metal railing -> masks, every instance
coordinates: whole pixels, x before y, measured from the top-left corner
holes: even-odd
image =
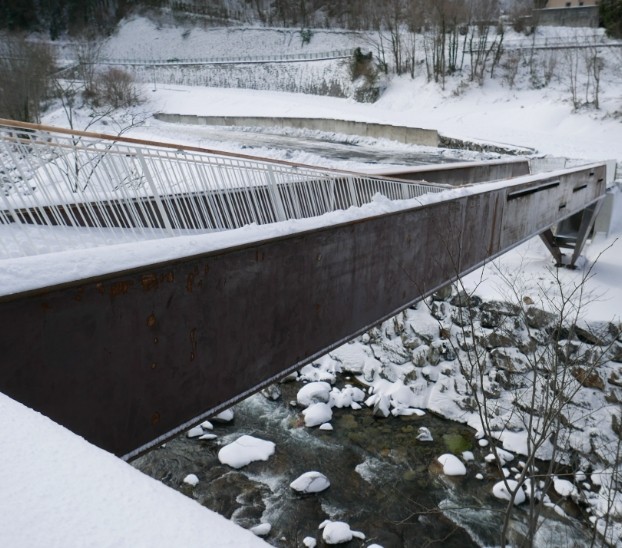
[[[133,58],[110,58],[106,57],[98,60],[96,64],[103,65],[116,65],[155,66],[180,65],[236,64],[257,63],[286,62],[297,62],[347,58],[353,56],[355,49],[352,48],[348,49],[336,50],[321,52],[303,52],[288,54],[272,54],[233,56],[180,58],[174,57],[164,59],[162,58],[143,59]]]
[[[264,224],[316,216],[329,212],[369,203],[377,193],[393,200],[414,198],[426,193],[446,190],[444,185],[414,183],[347,172],[326,170],[282,161],[268,160],[205,149],[0,120],[0,229],[6,232],[0,240],[0,251],[5,257],[46,252],[35,240],[41,234],[29,238],[28,229],[36,224],[51,227],[81,227],[88,230],[90,235],[81,247],[92,247],[98,239],[106,243],[180,235],[192,231],[218,231],[236,228],[253,223]]]

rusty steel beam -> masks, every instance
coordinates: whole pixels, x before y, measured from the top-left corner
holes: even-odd
[[[0,391],[41,412],[99,446],[127,459],[309,362],[490,259],[600,199],[605,191],[604,166],[592,166],[503,188],[397,212],[239,246],[34,291],[0,297],[1,352]]]

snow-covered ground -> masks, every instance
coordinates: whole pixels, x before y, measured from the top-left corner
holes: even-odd
[[[6,546],[58,546],[95,544],[99,546],[241,546],[262,545],[262,541],[232,525],[193,502],[165,488],[41,416],[4,396],[0,396],[0,414],[3,418],[0,510],[3,524],[0,528],[0,544]],[[505,143],[535,148],[540,153],[588,161],[613,159],[622,162],[622,123],[614,113],[622,108],[620,80],[622,71],[612,71],[603,86],[602,110],[573,113],[563,83],[543,90],[510,90],[499,83],[487,81],[483,87],[469,87],[457,94],[458,81],[444,91],[422,79],[395,79],[377,103],[365,106],[351,100],[273,92],[158,86],[155,92],[145,85],[148,111],[213,115],[291,116],[326,117],[434,128],[449,136]],[[579,270],[562,273],[570,282],[577,280],[601,250],[605,250],[595,266],[589,289],[603,296],[589,307],[589,318],[607,321],[620,317],[622,306],[622,244],[614,238],[622,232],[620,199],[617,200],[616,218],[609,235],[599,235],[586,252],[586,259]],[[5,293],[25,289],[21,283],[30,276],[40,282],[51,282],[50,272],[61,268],[83,273],[79,257],[95,266],[97,273],[108,270],[107,260],[112,254],[131,265],[137,250],[145,250],[145,244],[125,244],[117,248],[76,253],[47,254],[45,264],[32,257],[0,264],[0,285]],[[501,268],[519,272],[519,264],[526,279],[535,279],[551,262],[546,252],[535,240],[500,258]],[[145,127],[134,130],[133,135],[206,145],[199,128],[170,127],[151,119]],[[171,49],[172,39],[151,41],[152,55],[162,57],[164,49],[181,56],[186,51]],[[488,269],[483,275],[487,282],[477,289],[487,296],[495,293],[499,279]],[[197,251],[214,245],[208,236],[192,236],[182,244]],[[147,259],[155,261],[170,257],[168,241],[153,245],[154,253]],[[143,34],[121,32],[118,39],[148,42]],[[50,113],[44,122],[64,125],[61,111]],[[262,228],[248,227],[242,230],[252,239],[260,236]],[[199,47],[179,30],[166,31],[179,34],[179,42]],[[122,46],[107,45],[107,53],[122,56]],[[283,158],[287,154],[273,148],[265,154]],[[483,276],[478,271],[466,281],[473,284]],[[296,38],[283,33],[283,43],[293,44]],[[222,147],[236,151],[236,143],[223,143]],[[235,236],[221,235],[220,245]],[[349,212],[346,217],[361,213]]]
[[[265,542],[215,513],[143,474],[112,455],[95,447],[47,418],[0,394],[0,414],[3,423],[0,447],[2,458],[0,469],[0,513],[2,520],[0,531],[0,546],[21,548],[83,546],[116,547],[241,547],[266,546]]]

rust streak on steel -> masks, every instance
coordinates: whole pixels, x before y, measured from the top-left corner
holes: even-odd
[[[101,447],[127,458],[156,444],[316,358],[492,258],[551,227],[556,222],[597,202],[605,192],[603,164],[531,178],[510,186],[342,224],[315,229],[30,292],[0,297],[1,352],[0,391],[43,413]]]

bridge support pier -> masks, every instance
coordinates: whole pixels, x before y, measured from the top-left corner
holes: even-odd
[[[571,269],[576,269],[576,263],[593,228],[597,216],[603,203],[602,198],[590,205],[586,208],[563,220],[557,224],[555,232],[550,228],[539,234],[541,239],[554,258],[557,267],[565,266]],[[560,250],[563,248],[573,249],[573,253],[567,263],[563,262],[566,255]]]

